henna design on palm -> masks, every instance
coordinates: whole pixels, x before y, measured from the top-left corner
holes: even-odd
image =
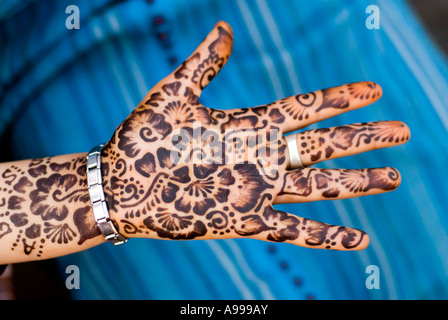
[[[289,171],[288,152],[283,135],[324,119],[371,104],[382,96],[381,87],[374,82],[360,82],[289,97],[261,106],[229,110],[221,110],[204,107],[199,101],[200,93],[218,73],[228,60],[232,47],[233,35],[229,25],[220,21],[195,52],[171,74],[157,84],[119,127],[104,148],[102,157],[105,192],[112,217],[126,236],[145,237],[177,240],[246,237],[275,242],[287,242],[308,247],[344,250],[361,249],[368,245],[368,236],[362,231],[346,227],[334,226],[300,217],[274,209],[273,205],[280,203],[313,201],[327,199],[339,199],[379,193],[394,190],[400,183],[400,174],[392,168],[358,169],[320,169],[309,167]],[[346,125],[333,128],[304,131],[296,136],[303,163],[307,166],[326,160],[405,143],[409,138],[409,128],[397,120]]]

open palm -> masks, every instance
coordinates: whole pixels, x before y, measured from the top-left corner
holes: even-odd
[[[291,171],[285,134],[341,113],[368,105],[381,97],[382,89],[374,82],[360,82],[289,97],[261,106],[229,110],[220,110],[204,107],[198,102],[201,92],[226,63],[230,55],[233,37],[231,28],[225,22],[219,22],[192,55],[175,71],[157,84],[119,127],[103,150],[103,172],[106,196],[111,215],[123,235],[130,237],[144,237],[179,240],[192,239],[216,239],[246,237],[269,241],[286,242],[309,247],[343,250],[365,248],[369,241],[365,233],[355,229],[325,224],[273,209],[274,203],[305,202],[327,199],[338,199],[375,194],[396,189],[400,183],[400,174],[394,168],[360,169],[321,169],[308,167],[318,162],[403,143],[409,139],[409,128],[399,121],[385,121],[354,124],[331,128],[310,130],[297,134],[296,140],[304,167]]]

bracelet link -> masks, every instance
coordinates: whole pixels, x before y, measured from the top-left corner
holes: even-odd
[[[119,245],[125,243],[128,239],[118,233],[117,229],[109,215],[102,184],[101,167],[101,150],[104,145],[100,145],[94,148],[87,154],[87,181],[90,198],[91,201],[93,214],[98,227],[106,240],[115,245]]]

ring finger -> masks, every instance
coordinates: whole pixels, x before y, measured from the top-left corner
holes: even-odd
[[[403,123],[399,121],[380,121],[376,122],[361,123],[322,129],[315,129],[296,134],[291,136],[293,142],[295,136],[295,141],[297,148],[289,146],[286,150],[286,162],[287,168],[294,169],[301,166],[292,163],[297,156],[303,167],[311,165],[326,160],[348,156],[376,149],[389,147],[405,143],[409,140],[410,134],[409,128]]]

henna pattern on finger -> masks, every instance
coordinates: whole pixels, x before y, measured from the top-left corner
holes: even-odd
[[[311,130],[300,133],[297,138],[302,161],[312,164],[328,159],[333,158],[340,154],[348,155],[342,151],[349,151],[352,155],[368,148],[372,149],[396,144],[403,143],[409,140],[409,129],[403,123],[396,121],[382,121],[378,122],[361,123],[330,128],[318,129]]]
[[[276,102],[253,108],[242,109],[235,111],[230,111],[225,114],[228,120],[221,125],[223,129],[233,127],[248,128],[258,126],[262,123],[264,127],[290,122],[289,127],[294,128],[293,122],[297,122],[299,127],[300,122],[309,123],[313,117],[319,118],[319,113],[324,113],[328,114],[327,110],[335,109],[338,110],[355,108],[379,98],[382,93],[380,86],[372,82],[359,82],[321,90],[304,94],[300,94],[293,96],[281,99]]]
[[[372,82],[360,82],[356,83],[352,83],[341,87],[335,87],[322,90],[323,96],[323,100],[321,105],[317,107],[316,112],[329,108],[344,109],[349,107],[350,105],[351,98],[362,100],[372,100],[380,96],[381,96],[381,89],[376,83]]]
[[[201,56],[200,52],[195,52],[193,55],[184,62],[182,64],[174,73],[175,78],[178,79],[189,79],[189,74],[193,72],[193,70],[194,66],[198,64],[201,57]]]
[[[196,84],[199,84],[200,88],[204,89],[210,81],[214,78],[225,63],[228,60],[229,56],[221,56],[220,53],[224,51],[221,47],[228,48],[234,36],[222,27],[218,27],[218,38],[209,45],[208,50],[209,54],[207,58],[203,59],[199,64],[198,62],[197,68],[193,71],[191,81]]]
[[[323,100],[320,106],[316,108],[316,112],[319,112],[324,109],[331,108],[340,109],[344,109],[348,108],[350,104],[348,95],[346,95],[344,91],[340,90],[340,88],[327,88],[329,89],[324,89],[322,90],[322,94]]]
[[[366,234],[365,232],[359,230],[343,227],[330,225],[323,223],[303,218],[301,230],[305,233],[304,237],[306,245],[314,247],[323,247],[327,249],[331,249],[339,245],[346,249],[353,249],[359,246],[362,242]]]
[[[279,242],[290,240],[295,240],[299,235],[299,230],[300,220],[297,218],[284,212],[276,210],[269,206],[266,209],[263,215],[268,225],[272,225],[271,230],[267,236],[267,240]]]
[[[288,242],[295,243],[312,247],[319,247],[329,249],[338,248],[341,246],[346,249],[355,249],[364,241],[365,233],[359,230],[331,225],[308,219],[299,217],[280,211],[268,206],[265,210],[262,216],[254,215],[246,216],[242,218],[240,223],[235,226],[236,233],[242,236],[254,236],[258,239],[277,242]]]
[[[300,94],[286,98],[281,99],[272,104],[278,107],[281,113],[290,121],[297,121],[297,123],[304,121],[307,123],[314,117],[319,118],[319,114],[332,109],[340,110],[352,108],[364,104],[369,101],[373,101],[379,98],[382,93],[380,86],[372,82],[358,82],[336,87],[329,88],[304,94]]]
[[[235,230],[238,235],[245,236],[254,236],[258,239],[277,242],[287,242],[296,243],[313,247],[319,247],[329,249],[337,249],[341,246],[346,249],[355,249],[364,241],[365,233],[359,230],[331,225],[299,217],[280,211],[268,206],[265,210],[262,216],[256,215],[251,215],[243,217],[240,222],[235,224]]]
[[[357,83],[353,83],[347,84],[347,89],[350,95],[358,99],[364,99],[368,100],[371,99],[375,99],[381,96],[382,95],[382,91],[381,87],[377,84],[373,82],[355,82]]]
[[[298,120],[309,119],[311,112],[309,108],[313,107],[316,101],[317,95],[321,93],[319,92],[315,93],[301,94],[295,95],[293,101],[289,98],[284,98],[279,101],[280,107],[283,111],[287,113],[292,120]]]
[[[393,168],[355,169],[346,169],[336,170],[310,168],[306,169],[301,169],[284,174],[283,184],[278,196],[293,196],[304,201],[324,199],[344,198],[353,195],[363,195],[373,190],[384,191],[388,191],[396,189],[400,183],[400,176],[397,170]]]

